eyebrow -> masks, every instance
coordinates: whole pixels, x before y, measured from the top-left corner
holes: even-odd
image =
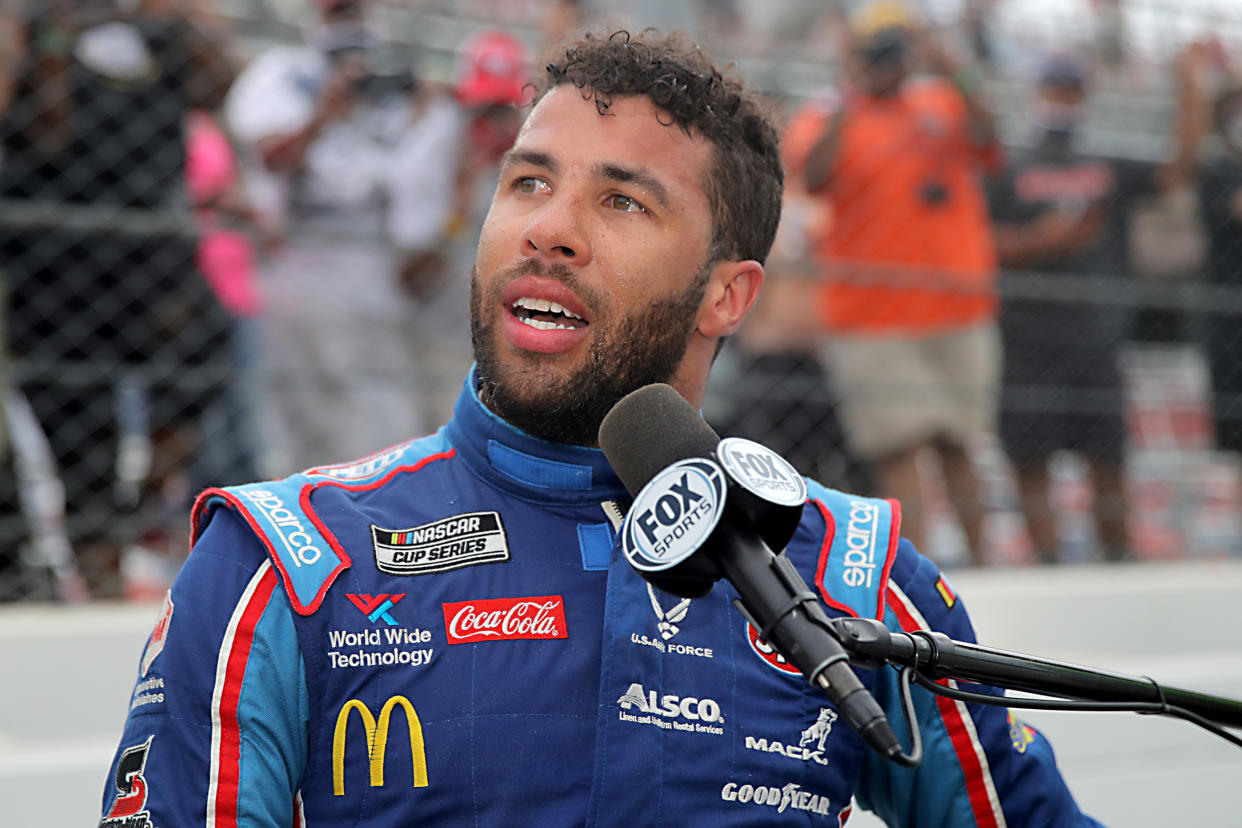
[[[558,172],[558,165],[553,157],[547,153],[530,150],[510,149],[504,156],[501,167],[506,168],[514,164],[526,164],[543,168],[553,173]]]
[[[669,197],[667,189],[655,176],[640,168],[629,168],[607,163],[596,165],[593,171],[596,176],[621,183],[632,184],[650,193],[664,210],[669,208]]]

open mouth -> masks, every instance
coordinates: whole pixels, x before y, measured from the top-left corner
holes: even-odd
[[[589,324],[585,319],[556,302],[544,299],[523,296],[514,301],[510,309],[517,319],[527,326],[542,330],[572,330],[585,327]]]

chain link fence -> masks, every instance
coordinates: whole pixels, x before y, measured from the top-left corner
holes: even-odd
[[[231,65],[309,37],[309,4],[271,0],[185,4],[194,13],[145,15],[146,4],[10,4],[2,6],[22,47],[0,80],[0,278],[3,420],[0,430],[0,600],[66,600],[159,594],[185,554],[188,503],[201,487],[295,471],[271,446],[281,424],[271,413],[290,392],[278,360],[265,362],[271,251],[298,240],[296,225],[278,239],[261,219],[261,192],[245,175],[248,159],[226,116]],[[1004,331],[1008,358],[1025,347],[1018,334],[1068,348],[1035,347],[1028,361],[1076,359],[1093,368],[1076,381],[1045,369],[997,380],[999,432],[971,437],[970,456],[978,475],[986,563],[1024,563],[1041,555],[1023,510],[1023,475],[1035,465],[1048,477],[1058,558],[1094,561],[1109,556],[1092,509],[1111,508],[1124,524],[1126,557],[1237,555],[1242,548],[1242,359],[1242,170],[1233,80],[1242,52],[1226,49],[1242,18],[1144,5],[1129,38],[1133,54],[1111,56],[1108,25],[1098,26],[1081,155],[1104,162],[1117,180],[1150,182],[1170,159],[1183,118],[1201,119],[1200,159],[1178,188],[1119,187],[1108,204],[1100,255],[1081,264],[1006,264],[993,284],[1000,316],[1037,305],[1049,316],[1023,332]],[[707,412],[719,430],[763,440],[811,476],[852,491],[887,495],[881,458],[856,451],[841,416],[840,382],[822,362],[826,331],[819,313],[826,270],[801,233],[797,207],[789,211],[762,305],[720,359]],[[689,25],[791,113],[842,75],[840,38],[849,9],[812,3],[629,4],[620,22]],[[1038,49],[1018,35],[1038,19],[1048,44],[1079,24],[1034,5],[1000,3],[937,23],[941,37],[975,66],[1011,161],[1035,149],[1030,108]],[[377,2],[368,11],[389,44],[426,82],[452,82],[459,43],[485,25],[504,25],[536,53],[569,8],[570,23],[593,20],[591,3]],[[1061,422],[1117,421],[1101,452],[1121,463],[1123,500],[1103,504],[1089,458],[1058,440],[1014,458],[1005,422],[1026,423],[1028,444]],[[919,456],[925,550],[945,563],[966,561],[963,524],[933,453]],[[1197,63],[1199,107],[1191,117],[1176,68],[1187,39],[1209,23],[1226,35],[1218,53]],[[461,352],[451,350],[429,361],[422,384],[436,389],[423,422],[432,426],[460,384]],[[314,232],[331,246],[356,243],[388,251],[394,240],[368,228],[318,225]],[[1027,223],[1033,216],[1006,211],[992,184],[980,185],[998,225]],[[401,386],[403,369],[363,358],[376,383]],[[469,230],[454,240],[459,289],[472,247]],[[235,158],[221,171],[212,166],[221,133],[232,140]],[[1150,42],[1160,22],[1177,18],[1180,43]],[[1157,261],[1190,245],[1180,273]],[[992,175],[1012,190],[1024,186],[1001,166]],[[892,273],[850,277],[891,286]],[[1089,359],[1071,345],[1096,342]]]

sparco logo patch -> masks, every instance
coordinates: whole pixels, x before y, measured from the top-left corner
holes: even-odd
[[[808,496],[804,480],[786,460],[761,444],[742,438],[730,437],[721,441],[715,453],[725,469],[738,484],[762,499],[782,506],[801,506]]]
[[[153,739],[152,735],[143,744],[125,749],[119,758],[113,783],[118,793],[110,810],[100,821],[99,828],[151,828],[150,812],[145,808],[148,794],[147,784],[144,775],[147,758]]]
[[[255,510],[275,528],[295,567],[314,564],[322,558],[323,552],[316,544],[315,537],[308,532],[302,522],[302,517],[288,508],[280,497],[268,490],[245,490],[243,493]]]
[[[622,548],[630,564],[641,571],[662,571],[672,568],[693,554],[711,534],[719,520],[724,507],[724,473],[713,461],[702,459],[689,459],[670,465],[650,480],[638,494],[626,517],[622,532]]]
[[[830,815],[830,801],[828,797],[801,790],[801,785],[797,783],[789,783],[781,787],[745,784],[729,782],[722,788],[721,799],[727,802],[746,803],[776,808],[778,814],[790,809],[822,815]]]
[[[417,575],[451,570],[469,566],[509,561],[510,555],[506,536],[498,511],[463,514],[408,529],[387,529],[371,525],[377,568],[382,572],[393,575]]]
[[[851,500],[846,531],[846,550],[844,560],[843,581],[848,587],[872,586],[873,572],[876,566],[876,546],[880,511],[878,506],[861,500]]]
[[[673,694],[658,695],[655,691],[648,691],[639,683],[632,683],[624,694],[618,699],[620,721],[657,726],[664,729],[723,735],[724,729],[715,725],[724,721],[721,709],[717,702],[709,698],[683,697]]]
[[[747,639],[753,652],[768,665],[777,671],[794,676],[801,677],[801,671],[791,663],[773,647],[758,635],[758,631],[747,621],[746,626]]]
[[[568,637],[563,598],[556,596],[489,599],[442,604],[449,644],[520,639],[562,639]]]

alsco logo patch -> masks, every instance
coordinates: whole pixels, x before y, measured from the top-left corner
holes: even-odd
[[[387,611],[406,596],[404,592],[400,594],[379,594],[373,596],[369,594],[346,594],[346,598],[373,623],[377,623],[381,619],[388,625],[397,627],[398,623]]]
[[[381,572],[392,575],[417,575],[448,571],[469,566],[509,561],[510,555],[506,536],[498,511],[461,514],[423,525],[404,529],[386,529],[375,525],[371,526],[376,565]]]

